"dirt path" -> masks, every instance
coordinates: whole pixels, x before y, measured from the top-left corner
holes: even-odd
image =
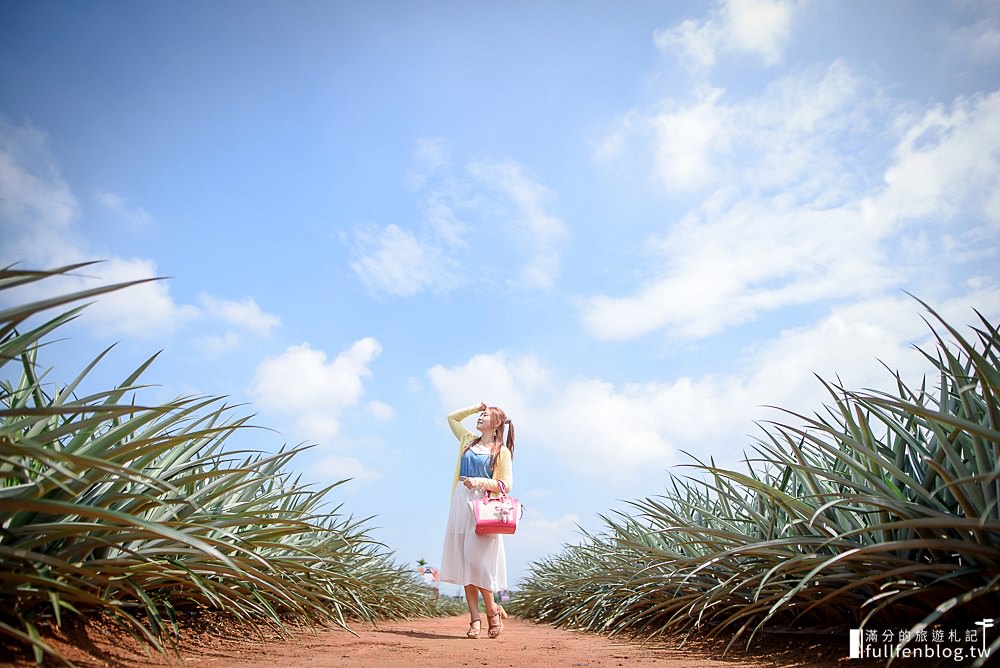
[[[645,644],[612,639],[588,633],[568,631],[512,618],[507,619],[502,636],[492,641],[484,636],[476,641],[464,638],[467,622],[465,616],[381,623],[377,626],[355,625],[356,636],[342,630],[323,630],[315,633],[305,632],[292,639],[246,639],[228,629],[208,626],[187,633],[181,647],[182,664],[177,658],[144,654],[131,639],[93,627],[55,643],[82,668],[150,666],[160,667],[277,668],[363,666],[367,668],[461,666],[483,666],[515,668],[650,666],[662,668],[742,668],[746,666],[845,666],[837,659],[820,659],[828,647],[809,648],[808,637],[794,644],[794,648],[755,658],[720,656],[719,649],[704,646],[683,648],[676,644]],[[34,663],[27,660],[4,663],[0,657],[0,666],[29,667]]]
[[[566,631],[514,619],[506,620],[504,633],[495,641],[484,637],[474,641],[463,636],[467,626],[465,617],[441,619],[420,619],[407,622],[382,624],[377,628],[358,630],[360,638],[338,631],[325,632],[314,637],[306,637],[280,648],[265,648],[242,655],[239,665],[249,668],[275,668],[277,658],[282,668],[296,666],[362,666],[376,668],[407,666],[480,666],[541,668],[552,666],[617,666],[712,667],[733,666],[732,663],[703,660],[698,661],[691,657],[626,643],[611,642],[598,636]],[[229,657],[199,657],[198,666],[225,665]]]

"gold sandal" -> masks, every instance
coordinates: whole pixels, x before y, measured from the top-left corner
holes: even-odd
[[[473,639],[477,639],[480,637],[481,629],[481,619],[477,619],[470,622],[469,626],[469,630],[467,632],[467,638]],[[476,624],[480,625],[477,627],[475,627]]]
[[[501,608],[496,614],[488,616],[489,627],[488,628],[488,638],[493,639],[497,638],[503,630],[502,618],[506,616],[506,612]]]

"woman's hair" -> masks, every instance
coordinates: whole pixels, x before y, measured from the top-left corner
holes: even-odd
[[[490,467],[495,467],[500,452],[500,448],[506,446],[510,453],[512,459],[514,452],[514,441],[515,435],[514,424],[500,407],[487,407],[486,411],[490,419],[490,427],[492,431],[491,454]],[[477,445],[483,440],[483,436],[479,436],[470,442],[467,449]],[[507,425],[506,444],[503,440],[504,425]]]

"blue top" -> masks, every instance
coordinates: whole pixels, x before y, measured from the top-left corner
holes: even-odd
[[[459,475],[462,477],[473,477],[492,478],[492,469],[490,465],[491,456],[488,452],[484,454],[480,454],[469,448],[463,454],[460,461],[460,468]]]

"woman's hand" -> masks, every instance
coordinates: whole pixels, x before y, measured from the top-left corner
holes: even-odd
[[[475,490],[484,489],[488,483],[488,479],[479,477],[471,477],[465,478],[462,482],[467,488],[471,490]]]
[[[487,405],[485,402],[481,402],[479,406],[479,410],[481,411],[485,411],[487,409]]]

